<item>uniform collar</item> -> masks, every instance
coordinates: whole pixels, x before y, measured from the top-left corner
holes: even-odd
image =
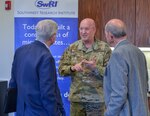
[[[80,41],[79,44],[78,49],[84,51],[88,51],[89,52],[95,50],[99,49],[98,48],[98,42],[97,41],[99,40],[94,39],[94,42],[90,48],[86,48],[82,41],[83,40],[78,40]]]

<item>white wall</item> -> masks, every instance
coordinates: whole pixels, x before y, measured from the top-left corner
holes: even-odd
[[[11,73],[10,72],[13,58],[14,50],[14,20],[13,9],[14,11],[13,4],[14,0],[10,0],[12,1],[12,7],[11,7],[12,9],[7,11],[6,9],[5,11],[5,0],[0,0],[0,80],[9,80],[10,78]],[[13,113],[10,113],[9,116],[13,116]]]
[[[14,50],[14,20],[13,9],[14,11],[13,4],[14,0],[11,0],[12,4],[11,5],[11,10],[5,10],[5,0],[0,0],[0,80],[6,80],[10,79],[10,74],[11,66],[13,58]]]

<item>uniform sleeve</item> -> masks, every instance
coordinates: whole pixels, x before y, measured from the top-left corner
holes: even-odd
[[[71,62],[71,55],[70,57],[71,53],[70,50],[68,49],[70,48],[66,49],[66,50],[62,56],[59,63],[59,67],[58,70],[60,75],[63,76],[68,76],[72,74],[70,73],[72,73],[70,69],[72,65]]]
[[[109,46],[106,46],[104,50],[103,63],[102,65],[97,64],[96,68],[97,69],[93,70],[93,74],[94,74],[98,77],[99,76],[103,77],[105,70],[105,69],[110,58],[112,52]]]
[[[127,78],[128,71],[127,64],[123,58],[118,54],[113,54],[111,58],[111,60],[109,66],[109,70],[107,70],[107,73],[109,73],[109,77],[104,77],[110,79],[110,85],[109,85],[111,89],[109,94],[111,95],[106,97],[110,97],[109,98],[107,102],[109,103],[106,103],[107,107],[105,114],[105,116],[118,116],[121,110],[121,109],[126,101],[127,97],[127,93],[128,89],[127,90],[128,76]],[[109,81],[105,82],[103,83],[105,84]]]

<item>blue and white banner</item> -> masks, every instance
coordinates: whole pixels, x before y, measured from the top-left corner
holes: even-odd
[[[58,29],[57,38],[54,44],[50,49],[55,59],[56,63],[56,68],[58,71],[58,64],[61,56],[65,49],[72,43],[77,40],[78,36],[78,0],[14,0],[14,10],[15,30],[14,28],[15,36],[15,49],[25,44],[31,43],[31,42],[35,40],[36,37],[35,32],[35,27],[38,21],[42,20],[43,19],[52,19],[58,23]],[[68,99],[69,92],[70,86],[70,78],[64,78],[59,76],[58,72],[57,71],[58,81],[59,85],[64,105],[67,115],[68,116],[69,116],[70,110],[70,105]]]

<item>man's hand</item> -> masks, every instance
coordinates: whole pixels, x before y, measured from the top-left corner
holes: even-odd
[[[89,61],[87,60],[83,60],[82,63],[85,69],[86,68],[92,70],[94,70],[96,67],[96,61],[97,60],[93,59]]]
[[[82,62],[84,61],[79,62],[81,63],[76,64],[73,66],[71,68],[72,71],[76,71],[79,72],[83,71]]]

